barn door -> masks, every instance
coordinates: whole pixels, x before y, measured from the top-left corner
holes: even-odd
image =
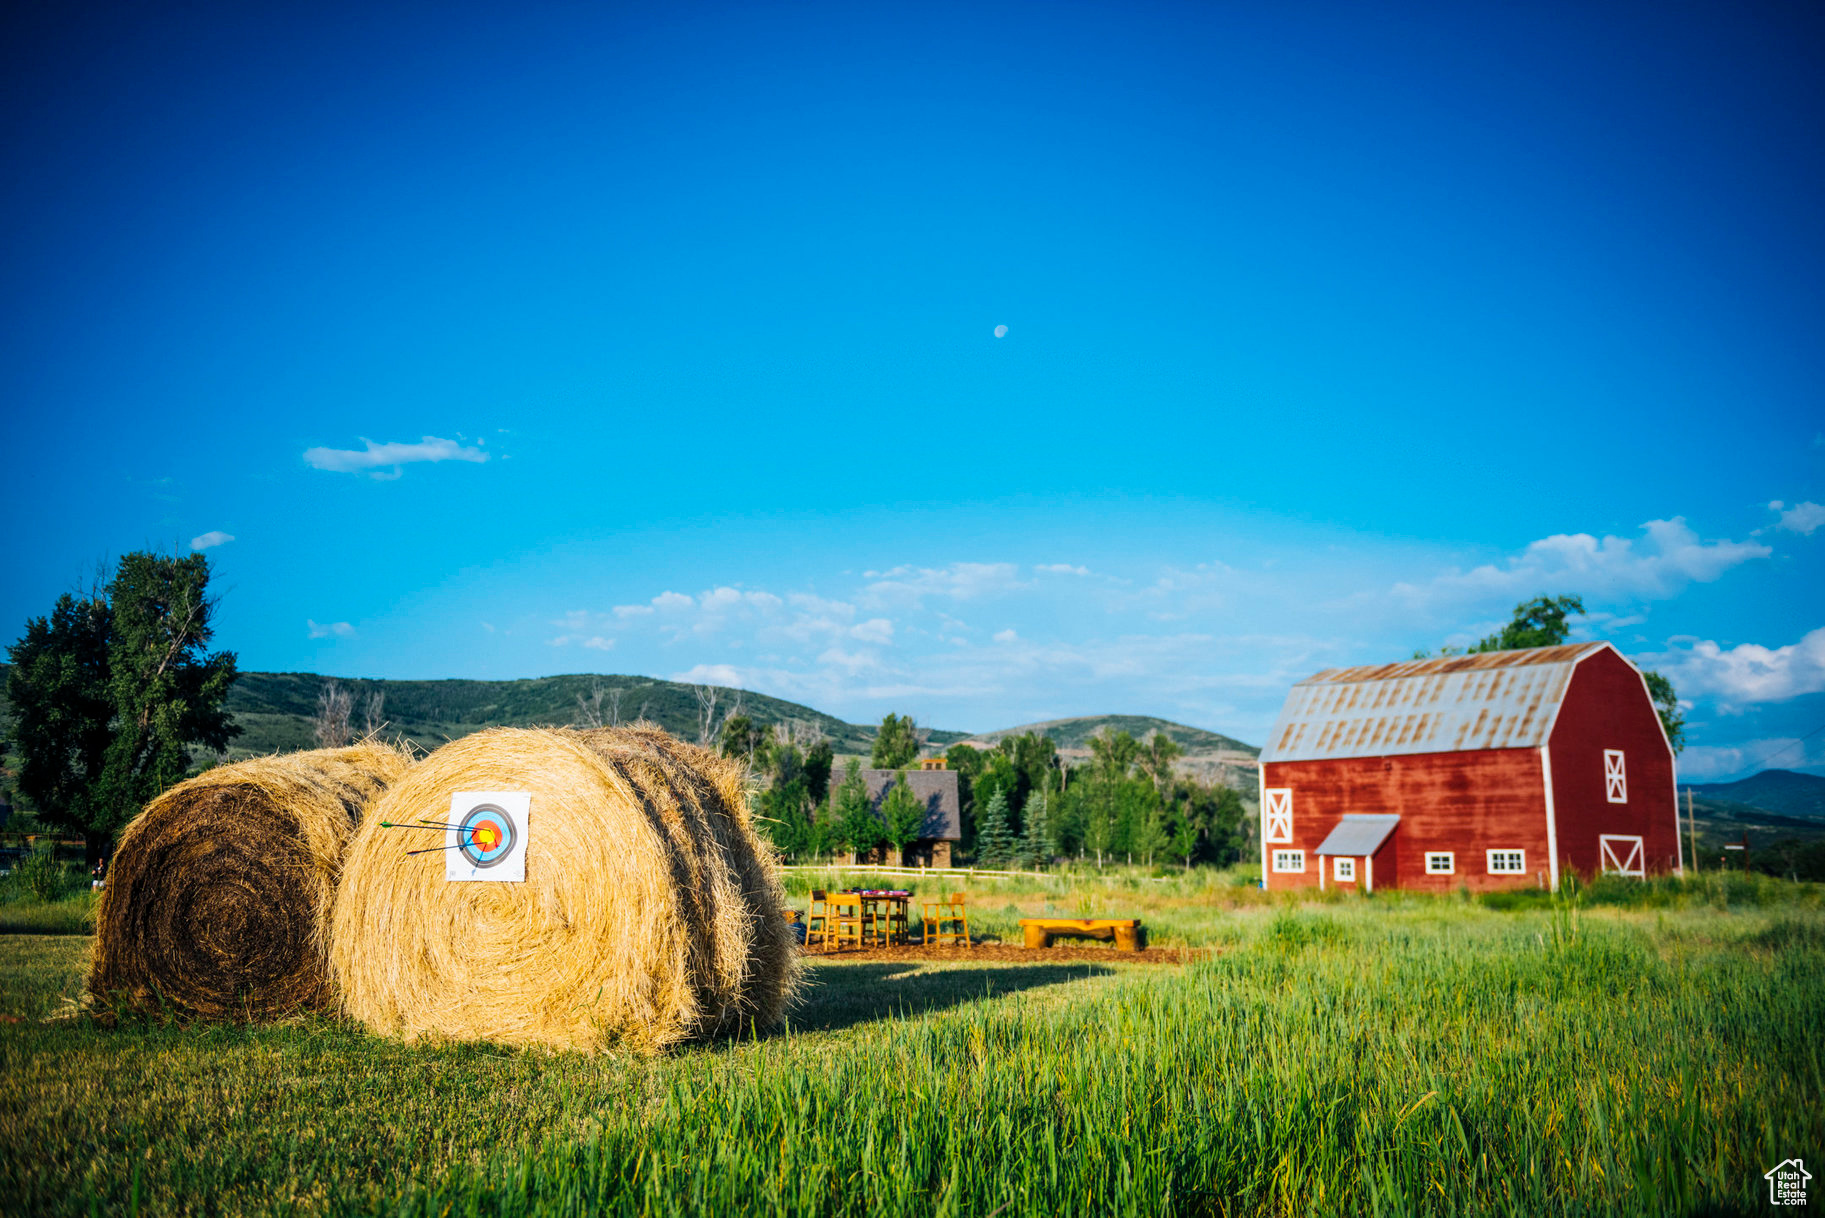
[[[1643,838],[1639,836],[1605,834],[1600,836],[1600,863],[1603,874],[1614,874],[1645,879],[1645,856]]]

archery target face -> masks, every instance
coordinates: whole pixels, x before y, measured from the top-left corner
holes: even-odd
[[[446,837],[446,881],[524,882],[525,875],[525,854],[529,839],[530,792],[456,792],[452,797]]]

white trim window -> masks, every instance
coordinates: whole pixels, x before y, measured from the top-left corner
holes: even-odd
[[[1606,802],[1619,804],[1627,802],[1625,759],[1623,750],[1613,749],[1605,749],[1603,753]]]
[[[1645,878],[1645,854],[1643,837],[1636,835],[1601,834],[1600,839],[1600,864],[1603,873],[1639,878]]]
[[[1486,853],[1488,873],[1492,874],[1509,875],[1522,875],[1526,874],[1525,851],[1518,849],[1488,849]]]
[[[1273,872],[1283,874],[1301,874],[1306,871],[1304,850],[1288,849],[1275,849],[1272,854]]]
[[[1350,857],[1336,856],[1333,860],[1333,880],[1340,883],[1354,883],[1356,879],[1356,860]]]
[[[1425,872],[1429,875],[1446,875],[1455,873],[1455,863],[1454,852],[1439,852],[1435,851],[1425,853]]]
[[[1265,841],[1269,843],[1288,843],[1292,842],[1292,791],[1289,787],[1264,789],[1264,794]]]

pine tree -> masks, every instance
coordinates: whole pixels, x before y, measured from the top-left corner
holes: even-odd
[[[998,867],[1010,862],[1015,846],[1015,840],[1009,824],[1009,810],[1005,793],[998,787],[981,815],[977,829],[977,860],[987,867]]]
[[[1046,864],[1051,857],[1051,843],[1049,839],[1048,804],[1046,793],[1042,790],[1034,793],[1025,809],[1026,823],[1023,838],[1022,853],[1023,861],[1036,869]]]

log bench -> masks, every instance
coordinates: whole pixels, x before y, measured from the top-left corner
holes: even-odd
[[[1113,940],[1117,951],[1135,952],[1145,947],[1145,930],[1139,919],[1099,919],[1031,918],[1020,920],[1025,947],[1035,950],[1050,947],[1054,938],[1063,937]]]

